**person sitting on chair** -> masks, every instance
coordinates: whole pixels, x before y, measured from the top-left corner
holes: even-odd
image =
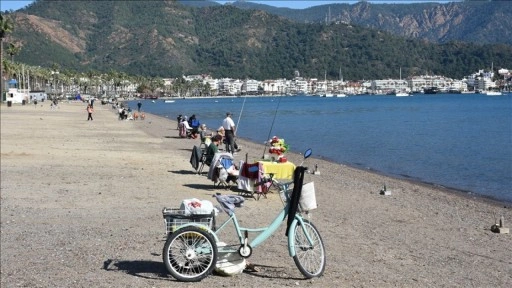
[[[203,143],[208,147],[211,142],[211,138],[213,135],[213,133],[208,131],[207,130],[206,124],[201,124],[199,133],[201,142],[203,145]]]
[[[220,135],[216,135],[212,137],[212,142],[208,147],[206,153],[205,164],[209,166],[210,166],[213,159],[215,155],[219,150],[218,147],[220,144],[222,140],[222,138]]]
[[[188,138],[190,137],[191,129],[187,121],[187,116],[183,116],[185,117],[181,120],[183,121],[179,123],[179,136],[182,138]]]
[[[189,118],[188,123],[191,128],[191,138],[196,139],[199,132],[200,123],[195,114]]]
[[[221,143],[226,144],[225,141],[225,131],[223,127],[224,126],[220,126],[217,130],[217,134],[215,135],[220,135],[221,137]]]

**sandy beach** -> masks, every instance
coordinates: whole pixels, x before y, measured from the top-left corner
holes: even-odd
[[[162,251],[166,237],[161,212],[163,207],[178,207],[183,199],[194,198],[211,200],[215,192],[238,194],[234,191],[215,188],[205,175],[197,175],[189,162],[192,147],[199,144],[199,140],[179,139],[175,121],[147,114],[144,121],[120,121],[109,105],[96,104],[92,122],[87,120],[86,104],[82,103],[61,103],[59,109],[50,110],[50,103],[36,106],[1,106],[1,287],[10,287],[301,287],[512,287],[512,235],[493,233],[490,228],[500,216],[504,217],[506,227],[512,228],[512,210],[510,204],[495,202],[434,186],[401,180],[313,158],[305,162],[308,167],[319,166],[320,175],[306,174],[306,182],[315,181],[318,208],[312,214],[312,220],[320,232],[326,246],[327,266],[323,277],[305,280],[288,254],[284,229],[256,249],[249,260],[259,268],[260,272],[248,272],[232,277],[213,275],[198,283],[180,283],[170,276],[162,262]],[[244,207],[236,210],[244,225],[259,227],[268,225],[282,205],[277,194],[269,194],[268,199],[247,199]],[[261,157],[263,145],[238,140],[243,149],[235,158],[255,161]],[[302,156],[290,153],[287,158],[294,163],[299,164]],[[391,195],[385,196],[378,193],[385,184]],[[218,111],[220,124],[225,111]]]

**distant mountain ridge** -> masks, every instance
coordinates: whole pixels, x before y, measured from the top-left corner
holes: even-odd
[[[310,23],[340,22],[357,25],[372,29],[384,30],[396,35],[426,40],[438,43],[445,43],[451,41],[457,41],[479,43],[495,43],[512,44],[512,3],[507,1],[471,1],[442,3],[374,4],[362,1],[355,4],[332,4],[316,6],[305,9],[296,9],[282,8],[261,4],[253,3],[249,1],[237,1],[230,5],[243,9],[258,9],[299,22]]]
[[[217,78],[228,77],[260,79],[292,78],[297,69],[305,77],[323,77],[326,72],[329,79],[339,78],[340,69],[345,79],[368,79],[397,78],[401,66],[403,75],[438,74],[458,78],[493,64],[497,67],[512,67],[512,44],[475,44],[459,42],[450,42],[439,45],[423,40],[399,37],[387,32],[334,21],[327,23],[301,23],[262,10],[237,8],[240,3],[224,5],[209,1],[184,1],[163,0],[157,1],[60,1],[38,0],[26,8],[12,13],[15,24],[15,30],[6,41],[22,43],[21,53],[13,59],[32,65],[50,67],[56,64],[62,69],[110,71],[115,70],[134,75],[173,77],[190,74],[210,74]],[[349,7],[361,9],[359,15],[374,15],[368,10],[383,9],[372,4],[360,3]]]

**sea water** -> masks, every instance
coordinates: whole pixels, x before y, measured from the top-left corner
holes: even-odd
[[[400,178],[425,182],[456,189],[512,203],[512,94],[491,97],[479,94],[446,94],[426,95],[418,94],[410,97],[378,96],[355,96],[343,98],[299,97],[253,97],[190,99],[178,99],[173,103],[166,103],[162,100],[144,101],[141,110],[175,120],[179,114],[190,116],[194,114],[211,129],[218,129],[228,111],[233,113],[232,118],[238,127],[236,136],[263,144],[273,136],[283,137],[293,152],[301,152],[311,147],[315,156]],[[134,109],[137,102],[128,102]]]

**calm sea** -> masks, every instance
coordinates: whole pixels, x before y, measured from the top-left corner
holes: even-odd
[[[311,146],[315,156],[361,168],[373,170],[399,178],[405,178],[457,189],[512,203],[512,94],[492,97],[478,94],[469,94],[450,95],[446,94],[428,95],[419,94],[411,97],[377,96],[357,96],[342,98],[298,97],[262,97],[195,99],[178,99],[173,103],[166,103],[162,100],[143,100],[142,110],[175,120],[178,115],[196,115],[200,121],[212,129],[219,127],[227,111],[232,112],[234,121],[238,124],[237,135],[261,144],[274,135],[285,139],[292,151],[301,152]],[[136,102],[129,102],[132,109],[136,107]]]

